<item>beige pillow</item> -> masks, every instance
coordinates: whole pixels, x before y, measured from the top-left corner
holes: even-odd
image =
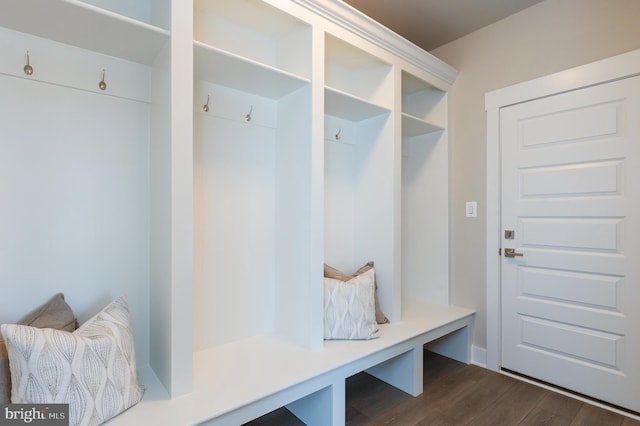
[[[134,344],[127,301],[121,296],[72,333],[48,328],[44,329],[14,324],[2,324],[0,330],[5,339],[11,365],[12,389],[12,403],[69,403],[69,423],[73,425],[91,426],[101,424],[139,402],[143,394],[143,389],[137,381]]]
[[[335,279],[343,281],[348,281],[353,278],[366,272],[371,269],[374,269],[374,262],[370,261],[356,271],[353,275],[348,275],[324,263],[324,277],[329,278]],[[382,324],[389,323],[388,319],[383,313],[380,309],[376,290],[374,298],[375,308],[375,318],[377,323]],[[375,288],[377,291],[377,279],[373,278],[375,279]]]
[[[65,301],[63,293],[58,293],[45,303],[32,311],[18,321],[17,323],[23,325],[27,325],[40,328],[52,328],[71,332],[77,328],[77,321],[70,307]],[[11,402],[11,380],[8,355],[5,343],[0,334],[0,404],[7,404]]]

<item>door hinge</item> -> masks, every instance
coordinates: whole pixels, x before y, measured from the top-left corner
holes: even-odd
[[[499,248],[498,253],[499,251],[499,256],[502,256],[501,252],[501,248]]]

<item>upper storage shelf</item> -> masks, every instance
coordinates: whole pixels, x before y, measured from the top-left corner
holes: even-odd
[[[196,74],[217,83],[258,94],[264,92],[271,97],[279,97],[311,78],[311,26],[259,0],[194,0],[194,38],[196,42]],[[271,84],[277,87],[261,87]]]
[[[430,133],[444,130],[444,128],[430,123],[424,120],[415,117],[405,113],[402,113],[402,135],[406,137],[410,137],[422,135]]]
[[[325,112],[330,115],[340,118],[355,122],[361,121],[370,118],[386,113],[390,112],[390,110],[381,106],[377,105],[366,100],[326,86],[325,91]]]
[[[308,84],[310,80],[237,55],[199,42],[195,40],[194,47],[195,74],[197,78],[260,96],[276,100]]]
[[[446,93],[434,87],[428,83],[403,70],[402,75],[402,132],[404,137],[411,137],[444,130],[446,126],[446,102],[441,102]]]
[[[144,64],[150,65],[169,38],[170,33],[166,30],[131,17],[76,0],[12,0],[0,2],[0,26],[108,55]]]
[[[391,110],[393,103],[393,94],[392,67],[375,56],[341,40],[331,35],[327,34],[325,42],[325,87],[334,93],[342,93],[375,105]]]

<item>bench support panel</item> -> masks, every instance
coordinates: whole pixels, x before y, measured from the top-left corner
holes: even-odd
[[[345,423],[345,386],[344,381],[338,381],[333,384],[314,393],[306,396],[286,405],[286,408],[302,421],[309,426],[323,426],[328,425],[343,426]]]
[[[425,348],[433,352],[464,363],[469,365],[471,358],[471,340],[470,326],[465,326],[442,337],[426,344],[425,343]]]
[[[413,396],[417,396],[421,394],[423,390],[423,348],[421,344],[412,349],[395,357],[374,366],[366,370],[366,372],[383,381]]]

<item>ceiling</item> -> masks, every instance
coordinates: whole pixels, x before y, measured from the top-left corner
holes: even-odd
[[[415,44],[428,51],[443,45],[540,2],[544,0],[344,0],[344,1]]]

